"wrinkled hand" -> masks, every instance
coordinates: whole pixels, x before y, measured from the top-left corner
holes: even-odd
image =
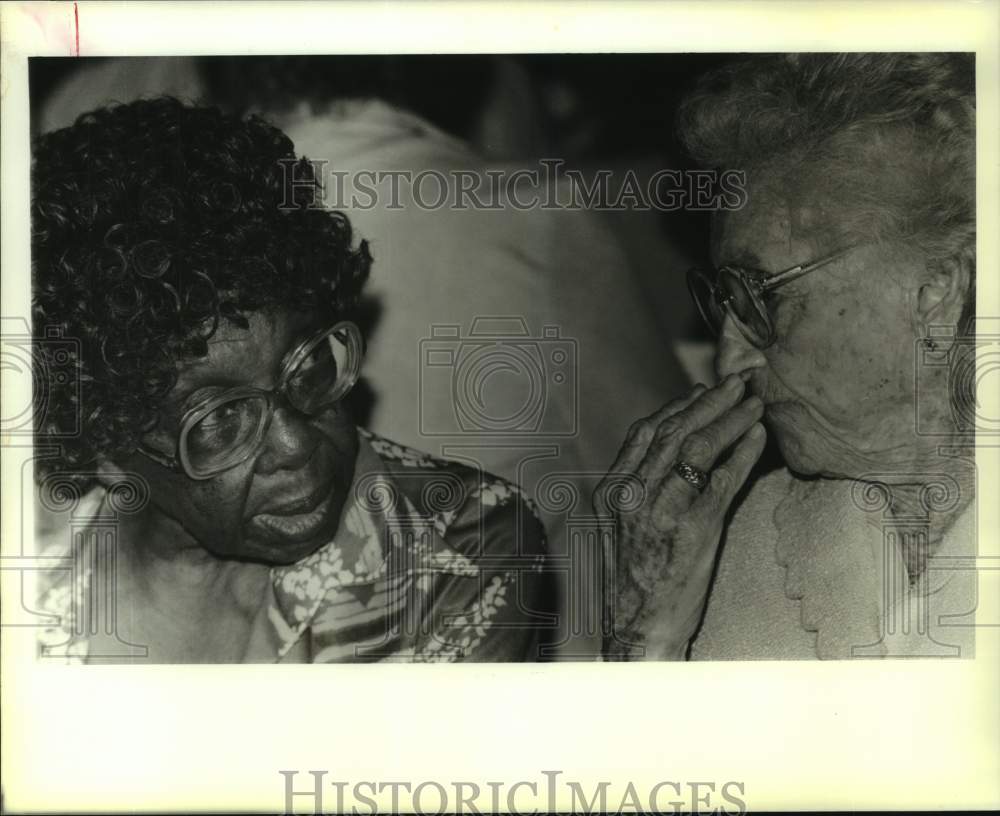
[[[605,609],[613,623],[613,633],[605,637],[605,659],[682,659],[702,616],[726,512],[762,452],[766,435],[760,421],[764,406],[755,395],[740,403],[745,387],[739,375],[732,375],[715,388],[696,387],[687,395],[633,425],[610,472],[595,491],[594,502],[598,516],[614,518],[615,538],[605,548],[605,571],[614,576],[606,585]],[[624,476],[640,480],[645,490],[644,500],[635,507],[616,507],[614,492]],[[672,469],[679,459],[709,474],[709,481],[701,493]]]

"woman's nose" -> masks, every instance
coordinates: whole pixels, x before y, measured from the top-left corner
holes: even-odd
[[[763,353],[746,339],[735,323],[732,317],[727,315],[723,323],[719,336],[716,363],[717,373],[720,380],[731,374],[738,373],[748,369],[764,367],[767,363],[767,359]]]
[[[256,462],[256,471],[263,474],[270,474],[280,470],[296,470],[302,467],[310,460],[318,443],[317,431],[310,423],[308,418],[289,406],[282,406],[275,409],[267,434]]]

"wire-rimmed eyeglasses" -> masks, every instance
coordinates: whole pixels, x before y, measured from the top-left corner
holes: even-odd
[[[775,330],[772,318],[763,298],[766,294],[791,281],[799,278],[845,255],[850,249],[844,249],[807,263],[798,265],[771,275],[761,270],[734,265],[728,265],[712,270],[694,268],[687,273],[688,288],[701,316],[716,335],[720,333],[725,317],[730,316],[745,338],[759,349],[767,348],[775,342]]]

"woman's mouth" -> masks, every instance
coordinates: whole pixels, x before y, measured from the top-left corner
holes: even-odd
[[[276,536],[291,542],[304,542],[313,538],[323,531],[330,520],[334,496],[336,489],[335,485],[322,493],[318,501],[306,502],[306,507],[300,507],[305,502],[295,502],[290,504],[287,511],[283,508],[271,513],[260,513],[253,518],[254,525],[271,537]]]

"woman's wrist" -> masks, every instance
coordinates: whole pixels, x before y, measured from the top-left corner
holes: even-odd
[[[686,659],[689,643],[688,639],[670,635],[659,637],[638,627],[631,626],[621,630],[616,630],[604,638],[602,652],[606,660],[617,661],[682,661]]]
[[[627,642],[623,643],[615,638],[607,638],[602,652],[605,661],[609,662],[630,661],[656,661],[660,662],[677,661],[686,661],[689,642],[669,643],[654,645],[643,643]]]
[[[662,644],[647,646],[645,660],[658,661],[686,661],[689,642],[685,640],[679,641],[666,642]]]

